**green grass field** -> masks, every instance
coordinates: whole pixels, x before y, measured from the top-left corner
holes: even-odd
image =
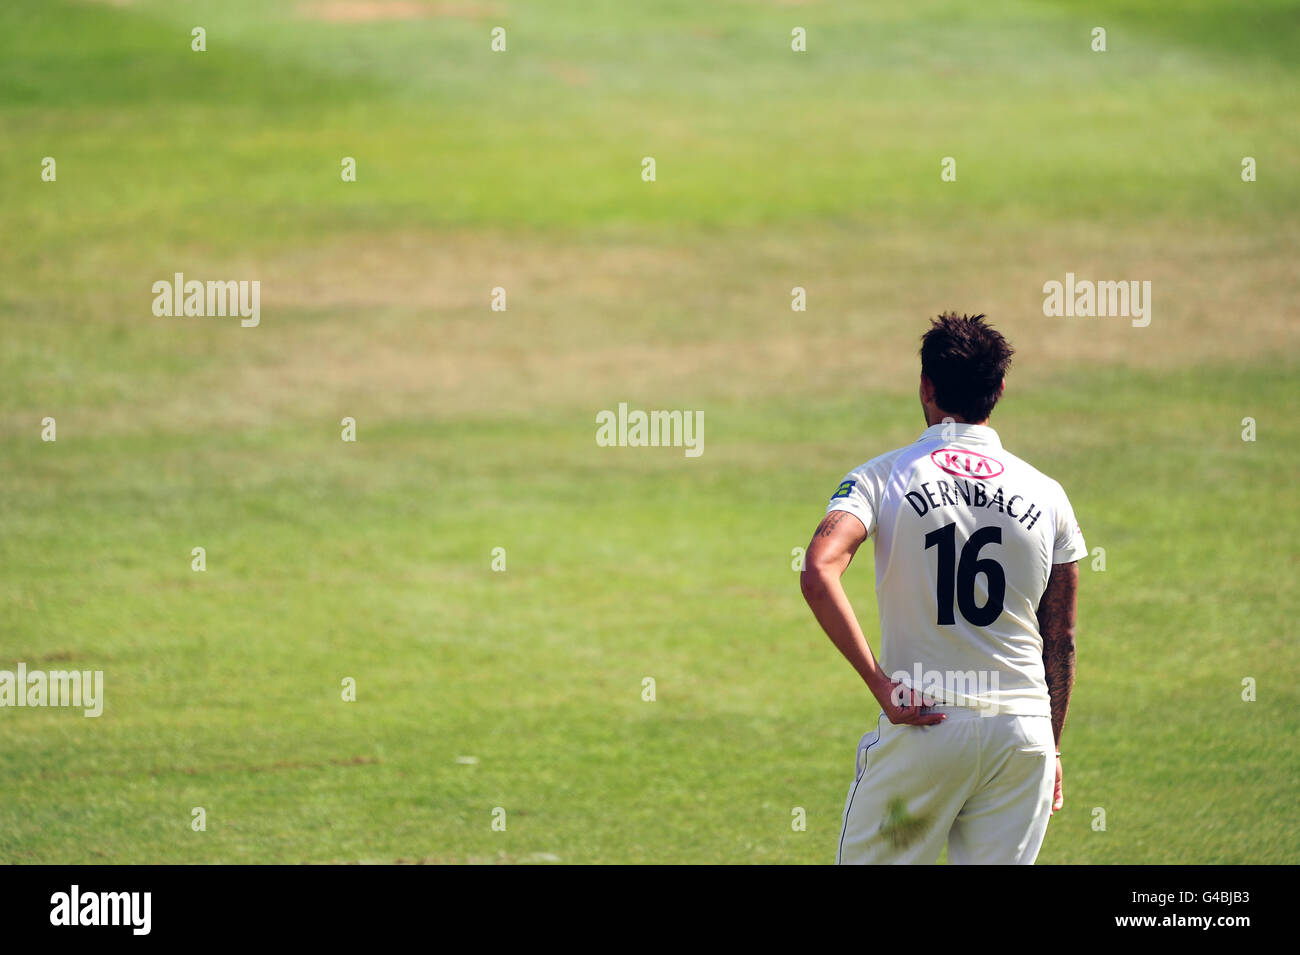
[[[858,741],[878,709],[804,607],[792,563],[846,470],[920,434],[916,350],[928,314],[986,311],[1019,351],[995,425],[1009,447],[1064,483],[1104,572],[1082,567],[1077,687],[1064,737],[1066,808],[1052,819],[1040,863],[1292,863],[1300,860],[1300,691],[1296,377],[1300,345],[1300,3],[1190,2],[847,2],[216,2],[9,0],[0,7],[0,668],[103,669],[106,712],[97,720],[66,709],[0,709],[0,861],[21,863],[468,862],[830,863]],[[622,403],[704,411],[704,453],[596,446],[595,413]],[[153,316],[151,283],[180,271],[192,278],[261,280],[262,322]],[[1042,316],[1042,284],[1065,275],[1152,281],[1152,322]],[[871,557],[864,549],[848,581],[867,633],[876,635]],[[339,439],[343,416],[356,418],[357,443]],[[791,311],[792,287],[807,288],[808,311]],[[190,51],[192,27],[206,28],[207,52]],[[657,159],[657,182],[641,181],[643,156]],[[790,51],[795,26],[807,29],[807,53]],[[496,25],[507,28],[506,53],[488,47]],[[1258,161],[1258,182],[1241,181],[1244,156]],[[1107,52],[1090,50],[1093,27],[1107,29]],[[344,156],[356,157],[357,182],[340,180]],[[496,286],[508,290],[507,311],[488,308]],[[40,440],[44,417],[57,419],[57,442]]]

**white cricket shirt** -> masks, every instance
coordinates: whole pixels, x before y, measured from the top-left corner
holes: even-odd
[[[1087,555],[1087,547],[1062,486],[1003,448],[996,432],[988,426],[950,423],[929,426],[915,443],[874,458],[848,474],[831,499],[827,511],[846,510],[860,519],[873,539],[882,642],[881,664],[888,675],[947,703],[1018,715],[1051,715],[1036,611],[1053,564],[1073,562]]]

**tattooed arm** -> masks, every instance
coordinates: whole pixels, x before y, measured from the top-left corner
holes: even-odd
[[[1043,660],[1051,704],[1051,715],[1054,737],[1059,747],[1075,673],[1075,652],[1074,633],[1076,618],[1076,595],[1078,579],[1078,562],[1053,565],[1049,580],[1039,605],[1037,614],[1043,641]]]
[[[857,517],[843,510],[828,513],[817,529],[806,552],[805,568],[801,576],[801,590],[814,615],[835,646],[861,676],[891,722],[930,725],[946,719],[942,714],[924,713],[921,705],[910,705],[910,699],[903,699],[904,691],[891,681],[879,666],[861,629],[840,579],[867,534],[865,526]]]
[[[1074,634],[1076,619],[1076,597],[1078,578],[1078,562],[1053,564],[1047,586],[1040,602],[1037,613],[1043,644],[1043,660],[1050,699],[1052,728],[1058,751],[1074,680],[1075,668],[1075,649]],[[1061,764],[1057,760],[1053,812],[1063,806]]]

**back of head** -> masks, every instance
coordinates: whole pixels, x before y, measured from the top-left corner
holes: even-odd
[[[944,411],[968,422],[982,422],[988,418],[1001,393],[1002,384],[1014,350],[999,332],[986,323],[984,314],[972,316],[945,313],[932,320],[930,329],[922,336],[921,356],[922,372],[934,386],[934,402]]]

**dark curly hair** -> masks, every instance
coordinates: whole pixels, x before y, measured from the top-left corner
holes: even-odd
[[[970,316],[947,312],[932,320],[930,329],[923,335],[920,353],[923,373],[934,386],[936,404],[943,410],[972,423],[987,420],[998,400],[1002,384],[1014,350],[1002,335],[986,322],[983,314]]]

